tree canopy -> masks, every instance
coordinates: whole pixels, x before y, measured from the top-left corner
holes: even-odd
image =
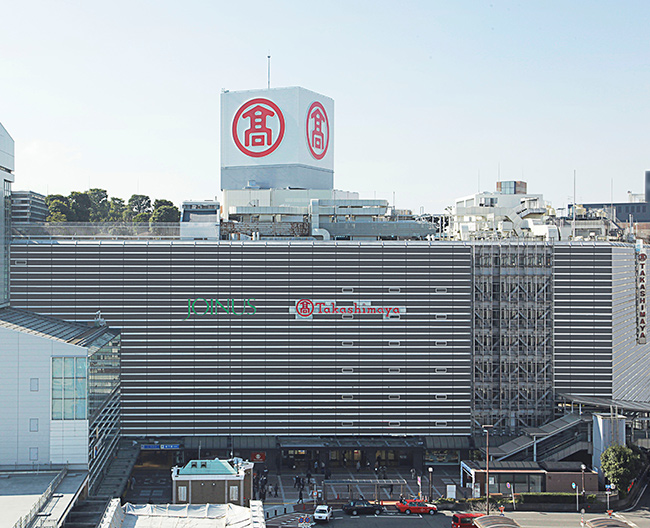
[[[127,201],[118,197],[110,197],[105,189],[93,188],[84,192],[72,191],[69,196],[54,194],[46,196],[48,211],[47,222],[141,222],[178,222],[180,218],[180,211],[169,199],[155,199],[152,207],[152,201],[149,196],[137,194],[132,195]]]
[[[604,473],[609,482],[615,485],[617,489],[625,491],[633,478],[637,476],[644,462],[641,453],[628,447],[621,445],[612,445],[601,454],[601,466]]]

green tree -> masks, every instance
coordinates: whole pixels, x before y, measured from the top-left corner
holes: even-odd
[[[132,221],[136,223],[147,223],[150,221],[151,215],[150,213],[146,212],[136,213],[132,218]]]
[[[129,198],[128,203],[128,207],[131,212],[135,215],[142,213],[151,213],[152,210],[151,205],[151,200],[147,195],[142,195],[134,194]]]
[[[168,206],[175,207],[173,203],[173,202],[170,201],[165,199],[157,199],[154,201],[153,208],[154,210],[158,209],[163,206]]]
[[[155,208],[150,220],[153,223],[177,223],[180,219],[180,212],[176,206],[172,205],[162,205],[161,207]]]
[[[90,222],[104,222],[108,221],[110,205],[108,198],[107,190],[94,188],[88,190],[86,193],[90,200]]]
[[[601,454],[601,466],[604,473],[608,480],[620,490],[626,490],[630,482],[638,473],[642,464],[641,456],[628,447],[621,445],[612,445]]]
[[[60,195],[48,195],[45,200],[48,207],[48,215],[46,219],[47,222],[68,222],[72,216],[67,197]]]
[[[69,218],[69,221],[80,222],[87,223],[85,222],[90,222],[91,199],[87,193],[74,191],[70,193],[68,200],[70,204],[70,208],[72,213],[72,218]]]
[[[107,220],[110,222],[120,222],[126,219],[124,217],[127,207],[123,199],[120,198],[110,197],[109,208],[107,216]]]

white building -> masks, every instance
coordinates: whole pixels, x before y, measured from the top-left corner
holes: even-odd
[[[119,362],[120,334],[103,325],[85,326],[10,308],[0,309],[0,345],[3,367],[0,371],[0,421],[3,425],[3,440],[0,444],[0,467],[61,465],[89,471],[89,483],[91,488],[100,476],[104,466],[112,455],[120,435],[120,417]]]

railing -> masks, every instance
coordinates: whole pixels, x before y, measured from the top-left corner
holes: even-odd
[[[120,498],[114,498],[109,501],[105,509],[101,519],[97,526],[99,528],[114,528],[122,525],[122,521],[124,520],[124,513],[121,507]]]
[[[113,240],[132,239],[180,239],[180,223],[146,223],[129,222],[107,223],[81,223],[63,222],[61,223],[47,223],[13,224],[12,229],[12,236],[14,240],[26,239],[32,240],[71,239],[88,239],[92,240],[101,239]]]
[[[67,465],[66,464],[60,471],[37,501],[33,506],[28,514],[20,518],[13,526],[13,528],[27,528],[43,507],[50,499],[58,486],[66,475],[68,470]]]

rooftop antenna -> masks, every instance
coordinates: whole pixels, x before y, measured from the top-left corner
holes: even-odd
[[[610,216],[611,216],[610,220],[614,223],[614,218],[613,199],[613,178],[611,178],[610,183]]]
[[[572,239],[575,240],[576,215],[576,171],[574,168],[573,189],[573,215],[572,224]]]
[[[477,185],[477,192],[480,193],[480,168],[478,171],[477,180],[478,178]]]
[[[271,60],[271,56],[269,51],[269,55],[267,57],[267,88],[270,89],[270,80]]]
[[[498,164],[498,180],[500,183],[500,161]]]

